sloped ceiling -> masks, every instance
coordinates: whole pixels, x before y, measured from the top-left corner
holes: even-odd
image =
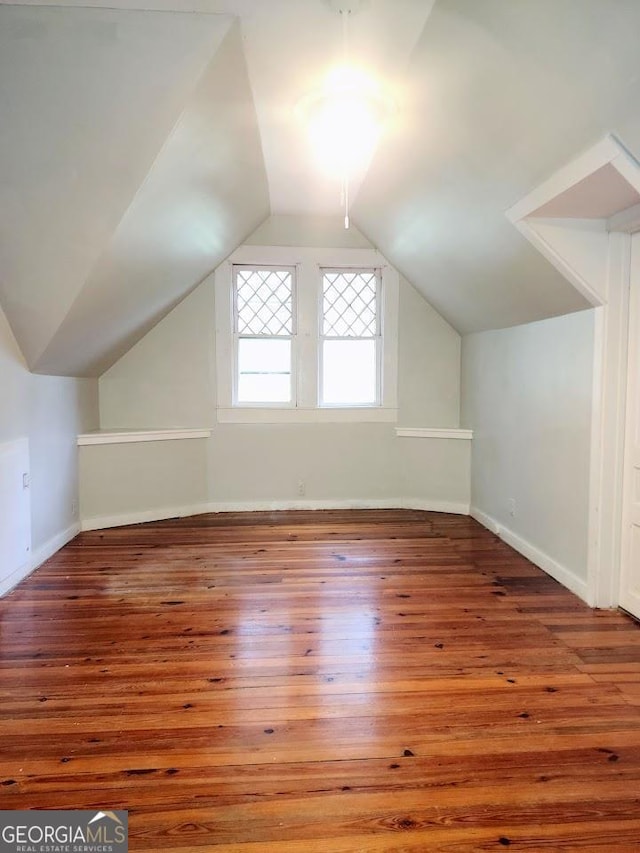
[[[191,289],[268,215],[268,189],[239,28],[232,16],[3,5],[0,16],[0,301],[32,371],[65,375],[96,375],[106,368]]]
[[[78,352],[82,353],[84,369],[95,375],[102,373],[229,254],[268,214],[268,195],[238,27],[234,25],[200,78],[183,111],[93,269],[54,338],[37,362],[38,370],[73,372]]]
[[[509,223],[503,213],[556,170],[611,131],[617,134],[636,156],[640,154],[640,3],[580,0],[438,0],[414,53],[408,75],[407,122],[381,146],[352,213],[359,227],[461,333],[523,323],[587,307],[587,303]]]
[[[253,89],[269,184],[272,214],[333,215],[339,218],[342,175],[322,172],[314,160],[305,125],[296,115],[295,107],[306,96],[320,88],[329,69],[344,64],[342,18],[331,5],[331,0],[271,0],[255,3],[250,13],[245,7],[242,23],[248,65]],[[386,88],[397,95],[401,92],[412,52],[429,16],[434,0],[368,0],[360,10],[349,15],[347,34],[349,62],[386,84]],[[364,163],[349,177],[354,197],[365,176],[368,163]],[[357,8],[353,0],[345,0],[343,6]]]
[[[296,101],[319,81],[340,53],[340,18],[327,0],[135,0],[87,0],[61,0],[67,5],[9,5],[0,0],[0,302],[32,371],[94,376],[103,372],[271,214],[341,216],[338,181],[318,177],[293,114]],[[361,187],[352,210],[353,222],[461,333],[511,325],[588,307],[582,296],[534,250],[507,219],[504,212],[550,174],[608,132],[616,133],[632,153],[640,154],[640,3],[608,0],[435,0],[365,0],[350,22],[352,55],[395,87],[400,109],[367,173],[359,175],[352,189]]]

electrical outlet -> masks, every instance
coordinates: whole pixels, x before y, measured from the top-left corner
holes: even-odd
[[[516,516],[516,502],[514,498],[510,498],[508,502],[508,510],[509,514],[512,518]]]
[[[73,499],[71,503],[71,514],[73,518],[77,517],[78,513],[78,505],[77,500]]]
[[[306,485],[304,481],[300,480],[298,483],[298,495],[303,497],[306,493]]]

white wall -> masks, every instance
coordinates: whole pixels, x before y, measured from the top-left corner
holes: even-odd
[[[590,442],[594,340],[594,314],[590,310],[536,323],[467,336],[463,339],[462,424],[474,430],[472,467],[472,513],[582,596],[586,596]]]
[[[77,433],[95,427],[98,421],[97,381],[40,376],[29,373],[5,316],[0,308],[0,443],[23,437],[29,438],[31,477],[32,548],[34,560],[38,561],[57,549],[66,537],[77,531],[78,514],[73,512],[73,504],[78,504],[78,472],[76,439]]]
[[[208,457],[209,443],[203,440],[174,440],[154,442],[114,444],[80,447],[80,507],[84,523],[89,518],[101,518],[100,527],[109,527],[133,521],[144,521],[167,517],[165,510],[169,507],[179,508],[179,512],[169,514],[191,515],[203,510],[200,508],[210,500],[208,484],[209,472]]]
[[[100,378],[100,424],[102,429],[162,427],[201,427],[215,424],[216,391],[215,380],[214,279],[210,277]],[[399,423],[404,426],[455,427],[459,424],[460,396],[460,337],[428,304],[407,281],[400,278],[398,363]]]
[[[212,275],[100,379],[101,428],[213,427],[213,434],[204,451],[186,450],[187,441],[165,452],[174,456],[176,465],[192,465],[189,454],[204,453],[207,467],[207,503],[214,505],[279,505],[307,501],[313,503],[393,503],[401,498],[462,511],[469,505],[469,442],[397,438],[392,424],[216,424],[214,291]],[[459,423],[460,389],[460,337],[405,281],[401,279],[399,315],[399,423],[405,426],[457,427]],[[146,451],[141,449],[119,454],[94,446],[81,449],[82,512],[84,521],[118,515],[121,504],[141,514],[148,510],[150,497],[142,485],[140,472],[132,476],[131,453],[141,460]],[[121,458],[122,500],[95,485],[98,480],[114,470],[114,456]],[[192,500],[176,487],[173,508],[202,501],[202,480],[195,478]],[[285,240],[287,232],[280,217],[274,227]],[[165,507],[170,510],[172,497],[163,492]],[[299,493],[300,481],[304,482],[304,496]]]
[[[212,275],[180,304],[109,370],[99,379],[100,399],[100,425],[102,429],[162,427],[200,427],[212,425],[215,421],[216,394],[215,381],[214,295]]]
[[[344,248],[374,248],[368,239],[353,225],[345,230],[342,220],[337,216],[312,215],[273,214],[245,240],[245,245],[276,246],[288,246],[292,247],[305,246]]]
[[[399,314],[400,318],[398,387],[399,399],[399,423],[404,426],[446,427],[459,425],[460,411],[460,377],[461,337],[451,327],[429,304],[407,280],[401,277]]]

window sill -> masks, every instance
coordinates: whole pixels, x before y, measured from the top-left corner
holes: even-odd
[[[208,438],[212,435],[210,429],[165,429],[163,430],[106,430],[82,434],[77,436],[77,446],[83,446],[127,443]]]
[[[329,423],[397,423],[397,409],[380,407],[326,408],[288,408],[234,407],[234,408],[217,408],[217,419],[219,423],[272,424]]]
[[[428,439],[443,439],[466,440],[472,440],[473,436],[473,431],[468,429],[452,428],[396,428],[395,432],[398,437],[406,437]]]

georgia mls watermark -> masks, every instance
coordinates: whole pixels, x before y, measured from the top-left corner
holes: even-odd
[[[128,853],[128,811],[46,810],[23,810],[19,811],[0,811],[0,853]]]

